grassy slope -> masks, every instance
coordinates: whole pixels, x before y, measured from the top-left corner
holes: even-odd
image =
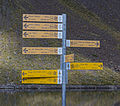
[[[39,45],[39,42],[35,43],[31,43],[35,40],[28,40],[30,39],[25,40],[21,40],[21,23],[20,25],[22,14],[25,13],[26,13],[32,9],[34,10],[34,8],[29,2],[29,0],[23,2],[28,6],[26,7],[22,5],[23,1],[15,0],[16,9],[13,9],[12,3],[11,5],[9,5],[11,10],[12,16],[15,17],[11,19],[10,22],[13,23],[9,30],[8,31],[4,30],[1,35],[0,35],[2,39],[0,42],[1,45],[0,46],[1,56],[0,61],[1,59],[0,70],[0,84],[7,83],[15,83],[20,84],[20,73],[22,69],[58,69],[59,67],[59,56],[52,56],[44,55],[46,56],[40,55],[22,55],[21,52],[21,48],[23,45],[24,41],[26,41],[30,43],[30,47],[31,46]],[[119,74],[106,67],[105,66],[103,71],[93,71],[91,72],[87,71],[81,72],[75,71],[73,72],[69,71],[69,83],[72,84],[120,84],[120,79]],[[82,16],[82,18],[99,27],[100,28],[105,28],[105,30],[112,30],[112,34],[114,32],[113,30],[103,23],[102,24],[100,20],[99,22],[99,17],[98,17],[90,12],[89,12],[84,8],[82,6],[79,8],[73,5],[75,4],[70,1],[65,1],[67,0],[63,1],[60,1],[63,3],[71,9]],[[75,61],[86,62],[92,61],[90,59],[86,58],[80,54],[75,54]],[[58,41],[57,40],[55,44],[53,41],[49,40],[49,46],[59,46],[57,45],[61,43]],[[73,52],[71,52],[68,48],[68,54]],[[79,10],[85,11],[85,13],[83,13]],[[16,35],[18,34],[14,31],[16,31],[20,34]],[[94,20],[94,22],[92,21],[90,20]],[[5,28],[4,29],[7,27],[5,26],[4,25]],[[117,35],[115,36],[118,36],[118,32]],[[11,2],[8,3],[10,4]],[[89,16],[90,18],[87,17]]]
[[[119,74],[104,66],[104,70],[102,71],[86,71],[82,72],[84,71],[79,72],[75,71],[70,73],[69,76],[69,80],[70,78],[69,82],[73,84],[75,83],[80,84],[99,84],[97,85],[102,84],[120,84],[119,77],[120,75]],[[118,41],[120,41],[120,32],[116,30],[116,29],[111,26],[109,26],[102,21],[100,17],[99,17],[94,13],[90,11],[83,5],[78,4],[72,0],[59,0],[62,5],[63,3],[63,5],[71,10],[78,15],[83,19],[90,23],[91,24],[102,30],[107,31],[107,33],[111,34],[113,37],[114,38]],[[98,35],[94,35],[94,33],[90,35],[96,36]],[[118,45],[118,50],[119,48],[119,43]],[[78,53],[78,59],[79,57],[80,53],[79,55]],[[81,62],[81,59],[80,60]]]

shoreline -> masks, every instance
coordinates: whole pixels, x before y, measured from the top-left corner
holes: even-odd
[[[14,85],[16,84],[12,85],[14,84],[10,85],[11,84],[7,85],[9,84],[5,85],[0,85],[0,91],[32,91],[30,90],[35,91],[61,91],[62,87],[62,85],[34,85],[36,84],[32,85],[34,84],[30,85]],[[120,85],[66,85],[66,90],[69,91],[116,91],[120,90]]]

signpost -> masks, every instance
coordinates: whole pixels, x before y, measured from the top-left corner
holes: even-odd
[[[65,55],[65,62],[74,62],[74,54],[68,54],[70,55]]]
[[[100,41],[81,40],[66,40],[66,14],[58,15],[50,15],[32,14],[23,14],[23,28],[22,37],[25,38],[55,38],[62,39],[62,47],[23,47],[22,50],[22,54],[46,54],[60,55],[60,70],[22,70],[22,84],[62,84],[62,106],[66,106],[66,85],[68,82],[68,76],[67,71],[70,70],[102,70],[103,68],[103,63],[73,63],[74,61],[74,54],[66,55],[66,47],[92,47],[99,48],[100,46]]]
[[[63,32],[62,45],[62,72],[63,70],[62,75],[62,106],[66,106],[66,66],[65,62],[66,48],[66,14],[63,14]]]
[[[27,22],[23,22],[23,30],[62,30],[62,28],[63,28],[61,23],[33,23]]]
[[[55,38],[62,39],[62,32],[58,31],[23,31],[22,33],[22,37],[25,38]]]
[[[99,48],[100,46],[100,41],[96,41],[82,40],[67,40],[66,42],[66,46],[69,47],[94,47]]]
[[[37,22],[35,21],[40,22],[62,22],[63,20],[62,15],[48,15],[34,14],[23,14],[23,21],[32,21]]]
[[[67,63],[66,65],[66,69],[69,70],[103,70],[103,63]]]
[[[62,77],[62,70],[22,70],[22,79],[25,78],[39,78],[43,77],[41,78],[49,77],[53,77],[57,78],[58,76]]]
[[[35,79],[29,79],[31,78],[27,79],[22,79],[22,84],[62,84],[62,77],[57,77],[59,78],[38,78],[40,79],[36,78],[37,79],[33,78]]]
[[[62,48],[58,47],[23,47],[22,50],[22,54],[47,54],[60,55],[62,54]]]

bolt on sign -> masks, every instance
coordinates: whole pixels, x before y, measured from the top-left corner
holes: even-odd
[[[47,54],[60,55],[62,54],[62,48],[60,47],[23,47],[22,50],[22,54]]]
[[[22,79],[25,78],[38,78],[43,77],[41,78],[49,77],[53,77],[57,78],[58,76],[62,76],[62,70],[22,70]]]
[[[43,78],[29,79],[22,79],[22,84],[62,84],[62,77],[57,77],[59,78]]]
[[[67,70],[103,70],[103,63],[66,63],[66,66]]]
[[[62,32],[58,31],[23,31],[22,33],[22,37],[25,38],[55,38],[62,39]]]
[[[65,55],[65,62],[74,62],[74,54],[68,54],[70,55]]]
[[[59,23],[33,23],[27,22],[23,22],[23,30],[62,30],[63,28],[63,24]]]
[[[99,48],[100,46],[100,41],[96,41],[84,40],[66,40],[66,46],[69,47],[94,47]]]
[[[32,21],[37,22],[35,21],[42,22],[63,22],[63,20],[62,15],[48,15],[34,14],[23,14],[23,21]]]

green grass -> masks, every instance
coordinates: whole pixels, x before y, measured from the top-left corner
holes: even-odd
[[[86,70],[82,71],[69,71],[68,75],[69,81],[70,84],[74,84],[89,85],[120,85],[120,74],[116,73],[118,72],[113,71],[110,69],[106,67],[105,66],[103,70],[91,71],[87,70],[89,71]]]
[[[2,35],[2,42],[0,42],[2,44],[1,47],[1,61],[2,59],[0,66],[0,84],[9,83],[15,83],[20,84],[21,76],[21,70],[27,69],[26,70],[33,69],[31,70],[39,69],[37,70],[44,69],[59,69],[60,67],[60,57],[55,55],[23,55],[21,52],[21,42],[15,38],[15,34],[14,32],[11,32],[11,35],[14,36],[14,38],[9,39],[9,35],[8,32],[4,32]],[[110,85],[116,84],[114,85],[120,84],[120,74],[104,66],[104,70],[94,71],[68,71],[69,76],[69,84],[77,84],[88,85],[86,84],[95,85],[101,85],[112,84]],[[78,53],[75,53],[75,62],[91,62],[91,60]],[[67,54],[73,54],[74,52],[69,48],[67,48]],[[13,40],[16,39],[15,41]]]
[[[117,49],[120,50],[120,44],[117,44]]]
[[[91,33],[87,33],[90,34],[91,36],[100,37],[100,35],[95,33],[89,32]]]
[[[16,37],[15,39],[15,34],[14,32],[11,32],[11,34],[7,32],[4,32],[1,36],[2,38],[0,51],[1,51],[1,56],[0,61],[1,59],[0,70],[1,73],[0,78],[0,83],[5,83],[6,80],[9,84],[13,78],[13,82],[19,82],[20,80],[20,78],[21,70],[28,69],[34,69],[32,70],[39,69],[57,69],[61,66],[58,64],[57,64],[60,60],[59,56],[53,55],[24,55],[21,53],[22,47],[21,48],[21,43],[18,39],[18,42]],[[14,39],[10,38],[9,40],[9,34],[13,36],[14,36]],[[15,75],[17,78],[16,80],[14,77]],[[7,76],[10,78],[6,79],[6,77]],[[15,41],[13,40],[16,39]]]

